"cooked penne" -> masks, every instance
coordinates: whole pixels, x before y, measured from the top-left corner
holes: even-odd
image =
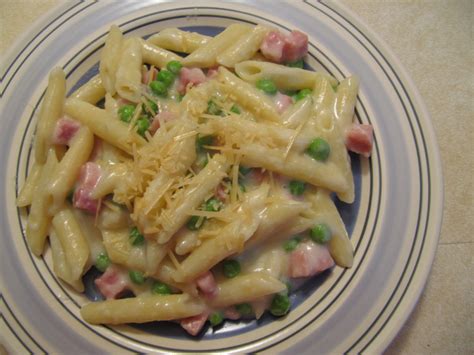
[[[219,67],[218,80],[225,84],[224,89],[226,93],[235,97],[236,102],[253,113],[258,118],[269,121],[280,122],[279,115],[272,101],[264,94],[251,85],[242,80],[223,67]]]
[[[277,279],[265,272],[255,272],[235,277],[231,279],[218,284],[218,289],[217,296],[210,301],[210,304],[214,307],[221,308],[236,304],[239,304],[255,300],[264,296],[280,292],[286,289],[286,285]]]
[[[115,89],[121,97],[133,102],[140,102],[140,97],[141,80],[142,76],[141,72],[142,60],[142,48],[141,41],[137,38],[129,38],[123,42],[123,50],[116,70],[115,81]]]
[[[247,32],[243,35],[234,43],[224,51],[217,56],[217,62],[221,65],[228,67],[234,67],[238,63],[251,58],[257,53],[264,37],[270,30],[270,28],[260,25],[256,25],[251,31]]]
[[[249,60],[249,61],[240,62],[235,66],[235,70],[239,77],[246,81],[254,84],[261,79],[269,79],[273,81],[280,90],[298,90],[306,88],[313,88],[316,83],[323,78],[327,79],[332,85],[337,85],[337,80],[327,74],[296,68],[289,67],[278,64],[260,61]]]
[[[177,55],[162,48],[156,46],[147,41],[140,40],[143,60],[144,63],[150,64],[158,68],[165,68],[168,62],[175,60],[176,61],[180,61],[183,59]]]
[[[100,74],[98,74],[92,78],[73,93],[70,97],[71,98],[77,99],[91,104],[95,104],[101,100],[106,94],[106,89],[104,88]]]
[[[113,230],[102,230],[103,241],[107,254],[112,262],[126,267],[129,269],[145,271],[146,267],[145,262],[145,248],[143,245],[139,246],[132,246],[129,240],[130,228],[123,228],[125,229]]]
[[[85,305],[81,310],[82,317],[89,323],[96,324],[106,324],[141,323],[154,321],[180,319],[197,315],[205,311],[206,306],[203,302],[197,299],[193,299],[188,295],[183,294],[179,295],[144,295],[140,297],[94,302]]]
[[[46,187],[47,191],[52,198],[51,212],[54,213],[62,207],[68,195],[72,190],[77,179],[81,168],[84,163],[86,163],[93,149],[94,139],[93,134],[86,126],[81,127],[72,140],[70,147],[67,151],[63,158],[59,163],[54,171],[47,186]]]
[[[337,88],[336,109],[336,113],[338,121],[339,126],[342,132],[346,132],[352,124],[359,86],[359,80],[356,76],[352,76],[341,81]]]
[[[200,47],[207,44],[212,38],[198,33],[193,32],[183,31],[177,28],[168,28],[162,30],[158,33],[151,36],[151,37],[146,41],[158,47],[172,51],[184,53],[192,53]]]
[[[107,37],[103,51],[101,53],[99,68],[100,75],[102,83],[107,93],[114,95],[116,91],[115,82],[116,84],[116,75],[119,64],[122,48],[123,36],[121,31],[116,25],[112,25],[109,30],[109,33]]]
[[[39,182],[42,170],[44,166],[43,165],[39,165],[35,162],[22,188],[21,189],[16,201],[18,207],[23,207],[31,205],[34,195],[35,190]]]
[[[65,96],[66,88],[65,74],[61,68],[54,68],[49,77],[48,86],[40,110],[35,138],[35,160],[37,164],[43,164],[46,162],[48,151],[52,145],[52,137],[56,122],[62,114]]]
[[[68,99],[65,104],[65,112],[85,125],[96,135],[105,141],[118,148],[132,155],[132,147],[135,145],[139,147],[145,144],[145,140],[133,130],[129,130],[127,126],[122,122],[116,120],[112,117],[104,110],[96,107],[88,103],[80,101],[76,99]]]
[[[85,268],[89,258],[90,252],[87,241],[82,232],[75,216],[70,208],[66,207],[55,214],[52,220],[52,225],[64,251],[66,262],[69,267],[71,278],[73,280],[79,280],[82,275],[85,271]]]
[[[222,32],[207,43],[201,46],[182,60],[183,65],[196,67],[209,68],[217,65],[217,56],[232,45],[232,44],[251,31],[251,27],[243,24],[233,24],[228,27]]]
[[[30,247],[33,253],[38,256],[43,253],[44,245],[47,236],[51,218],[48,213],[51,203],[51,197],[44,187],[49,183],[50,177],[50,172],[56,169],[58,163],[54,149],[49,149],[48,156],[45,164],[41,170],[41,173],[33,193],[34,197],[32,201],[28,218],[26,230],[26,236]]]

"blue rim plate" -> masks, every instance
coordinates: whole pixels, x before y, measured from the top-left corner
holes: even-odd
[[[0,303],[2,332],[0,339],[8,349],[33,352],[86,353],[115,352],[261,352],[336,353],[382,352],[401,327],[416,303],[428,275],[437,245],[442,213],[442,181],[439,154],[429,116],[413,84],[398,61],[382,42],[353,15],[339,4],[309,1],[293,2],[272,2],[271,14],[267,10],[269,2],[247,1],[234,2],[210,1],[150,2],[74,2],[63,5],[51,12],[17,44],[3,65],[0,86],[3,127],[1,133],[1,202],[4,213],[0,215],[2,246],[0,253],[1,298]],[[167,27],[184,27],[213,34],[233,22],[264,23],[286,30],[296,28],[308,34],[310,39],[309,66],[326,71],[340,79],[354,73],[361,78],[361,88],[356,108],[357,120],[374,125],[375,143],[372,158],[368,160],[352,156],[357,189],[356,203],[351,206],[340,204],[341,213],[348,227],[355,250],[354,267],[346,270],[338,268],[306,284],[292,295],[294,306],[289,315],[281,319],[265,318],[259,322],[231,323],[214,333],[209,329],[199,340],[188,337],[168,323],[154,323],[143,326],[90,326],[80,318],[79,308],[88,301],[87,295],[77,294],[54,277],[50,253],[41,258],[34,257],[28,250],[23,232],[26,212],[15,207],[16,195],[30,168],[31,145],[38,108],[46,88],[48,73],[56,65],[62,66],[67,74],[68,89],[75,87],[94,71],[109,25],[116,22],[126,34],[145,37]]]

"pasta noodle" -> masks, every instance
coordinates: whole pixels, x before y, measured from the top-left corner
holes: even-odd
[[[198,334],[208,319],[213,327],[232,315],[260,318],[266,310],[278,317],[286,315],[291,307],[287,284],[295,279],[312,277],[334,266],[350,267],[354,264],[353,247],[331,194],[348,203],[354,202],[355,191],[348,149],[369,156],[371,151],[358,151],[360,146],[371,146],[370,136],[352,135],[353,121],[359,84],[359,78],[351,77],[338,81],[328,74],[303,69],[308,45],[305,34],[284,34],[264,25],[231,24],[214,38],[176,28],[164,29],[146,39],[124,35],[116,25],[111,27],[100,56],[99,73],[66,98],[65,74],[58,67],[52,71],[38,120],[34,146],[35,160],[16,201],[18,207],[29,207],[26,236],[32,252],[40,257],[49,238],[54,271],[58,278],[79,292],[87,291],[89,279],[98,273],[93,282],[104,299],[83,305],[80,316],[91,324],[120,324],[170,320],[179,322],[192,336]]]

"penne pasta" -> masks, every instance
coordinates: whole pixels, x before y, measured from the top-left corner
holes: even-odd
[[[39,165],[35,162],[22,188],[21,189],[16,201],[18,207],[24,207],[30,205],[33,201],[35,189],[36,189],[42,172],[43,166]]]
[[[62,114],[65,96],[66,87],[65,74],[61,68],[54,68],[49,77],[48,86],[42,103],[38,120],[34,149],[35,151],[35,160],[37,164],[44,164],[47,158],[48,152],[52,145],[52,137],[56,122]]]
[[[154,321],[180,319],[197,315],[205,311],[205,304],[200,300],[191,298],[189,295],[182,294],[180,295],[146,295],[138,297],[89,303],[82,307],[81,312],[82,317],[89,323],[94,324],[106,324],[141,323]]]
[[[140,102],[141,92],[141,84],[142,48],[141,41],[136,38],[128,38],[123,43],[123,50],[116,70],[115,81],[115,89],[121,97],[132,102]]]
[[[112,145],[132,155],[132,148],[134,145],[139,147],[145,144],[145,140],[135,132],[133,130],[129,130],[126,124],[114,119],[104,110],[96,107],[88,103],[73,99],[68,99],[65,104],[65,112],[70,116],[76,119],[85,125],[96,135]]]
[[[116,75],[119,64],[122,48],[123,36],[121,31],[116,25],[112,25],[109,30],[109,33],[107,37],[103,51],[101,53],[99,68],[100,76],[103,85],[109,95],[114,95],[116,91]]]
[[[70,97],[79,100],[92,104],[95,104],[101,100],[106,94],[106,89],[104,88],[100,74],[98,74],[92,78],[73,93]]]
[[[158,33],[151,36],[151,37],[146,41],[158,47],[169,50],[177,52],[186,53],[192,53],[200,47],[207,44],[212,38],[198,33],[193,32],[183,31],[177,28],[168,28],[162,30]]]
[[[280,90],[299,90],[307,88],[313,88],[321,78],[327,79],[332,85],[337,85],[337,80],[331,76],[321,72],[317,72],[296,68],[289,67],[278,64],[260,61],[254,61],[250,60],[238,63],[235,67],[235,71],[239,77],[246,81],[254,84],[261,79],[269,79],[273,81]]]
[[[154,66],[158,68],[165,68],[168,62],[173,61],[180,61],[183,59],[175,54],[157,46],[147,41],[140,40],[143,62]]]
[[[217,56],[232,45],[232,44],[251,31],[251,27],[243,24],[233,24],[226,28],[225,30],[205,44],[198,48],[182,60],[182,63],[186,66],[191,66],[195,67],[208,68],[216,66],[218,64],[217,60]]]

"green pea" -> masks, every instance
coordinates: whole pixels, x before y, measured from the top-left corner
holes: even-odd
[[[234,104],[230,109],[230,111],[234,113],[239,114],[241,113],[241,111],[238,106]]]
[[[312,90],[310,89],[302,89],[294,96],[295,100],[295,101],[299,101],[312,94]]]
[[[137,133],[141,135],[141,136],[145,136],[145,132],[149,130],[150,124],[149,119],[146,117],[141,117],[137,120],[136,124],[137,128]]]
[[[289,183],[289,189],[291,194],[297,196],[299,196],[303,194],[306,188],[306,184],[304,182],[296,180],[291,180]]]
[[[212,100],[209,100],[208,102],[207,113],[211,115],[216,115],[216,116],[224,114],[221,108]]]
[[[151,100],[147,100],[147,103],[148,105],[143,104],[142,106],[142,110],[145,112],[149,112],[152,116],[156,115],[158,112],[158,106],[155,102]],[[151,108],[151,113],[150,111]]]
[[[153,294],[157,294],[164,295],[171,294],[172,292],[171,288],[166,284],[158,281],[157,281],[153,283],[152,288],[151,290]]]
[[[304,66],[304,63],[303,59],[302,59],[289,63],[287,63],[286,66],[296,68],[301,68],[301,70]]]
[[[159,96],[165,97],[167,94],[167,85],[161,81],[155,81],[157,80],[150,82],[149,86],[153,93]]]
[[[237,260],[225,260],[223,263],[223,271],[224,275],[228,278],[232,278],[236,276],[240,273],[241,269],[240,264]]]
[[[273,297],[272,302],[270,308],[270,313],[275,316],[282,316],[288,313],[288,312],[290,308],[290,301],[288,295],[284,294],[277,294]]]
[[[239,173],[245,176],[246,175],[252,171],[252,168],[240,165],[239,168]]]
[[[320,244],[324,244],[328,242],[331,238],[332,234],[330,228],[325,224],[317,224],[312,228],[310,233],[311,239],[315,242]]]
[[[174,74],[178,74],[180,71],[182,67],[182,65],[179,61],[173,60],[169,62],[168,61],[166,68],[167,66],[168,71],[169,71]]]
[[[103,272],[107,269],[110,264],[110,260],[107,254],[106,253],[102,253],[98,255],[98,256],[95,263],[95,267],[100,271]]]
[[[211,326],[216,326],[222,323],[224,319],[223,316],[224,315],[220,312],[214,312],[210,314],[209,319]]]
[[[162,69],[157,75],[156,80],[160,82],[162,82],[168,87],[174,82],[175,78],[175,74],[172,73],[172,72],[165,69]]]
[[[261,90],[268,94],[269,94],[273,95],[277,93],[277,88],[275,84],[272,80],[268,79],[261,79],[256,82],[256,87]]]
[[[211,198],[205,203],[204,208],[204,210],[207,211],[217,212],[218,211],[222,208],[222,202],[216,198]]]
[[[329,157],[330,151],[330,147],[326,140],[325,140],[321,138],[315,138],[311,143],[307,149],[306,152],[308,154],[314,159],[320,161],[325,161]]]
[[[236,311],[242,315],[243,316],[249,316],[253,314],[253,310],[252,306],[248,303],[243,303],[235,306]]]
[[[135,106],[133,105],[125,105],[121,107],[120,107],[118,111],[119,116],[121,121],[128,123],[130,122],[133,116],[135,110]]]
[[[139,271],[131,270],[129,272],[129,277],[132,282],[136,284],[142,284],[145,282],[145,278],[143,273]]]
[[[284,250],[288,252],[290,252],[296,249],[298,245],[301,241],[301,238],[299,237],[295,237],[286,241],[283,245]]]
[[[133,227],[130,231],[129,234],[129,238],[130,244],[134,246],[138,246],[143,245],[145,241],[144,237],[140,232],[137,227]]]
[[[193,231],[198,230],[201,228],[204,222],[204,217],[196,216],[192,216],[188,221],[186,224],[186,225],[188,229]]]

